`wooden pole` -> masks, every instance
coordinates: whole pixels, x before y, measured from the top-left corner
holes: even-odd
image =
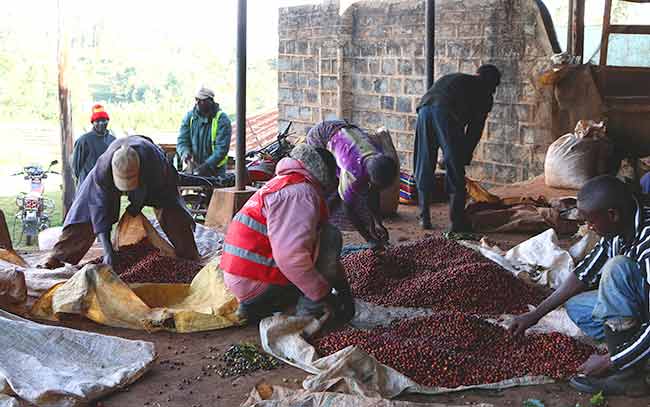
[[[73,134],[71,104],[71,92],[69,86],[69,38],[65,29],[64,20],[65,11],[62,8],[63,0],[57,0],[58,22],[58,36],[57,41],[58,63],[58,90],[60,113],[61,147],[61,158],[63,185],[63,216],[65,217],[73,202],[75,191],[74,181],[72,177],[71,165],[70,161],[73,148]]]
[[[580,56],[580,63],[584,63],[584,33],[585,27],[584,23],[585,17],[585,0],[574,0],[574,6],[572,10],[573,22],[571,27],[572,33],[572,47],[571,51],[574,56]]]
[[[575,7],[575,0],[569,0],[568,14],[567,29],[566,46],[565,51],[572,54],[573,46],[573,34],[574,20],[573,16]]]
[[[605,4],[604,17],[602,32],[601,44],[600,61],[600,66],[606,66],[607,64],[608,51],[610,32],[611,17],[612,5],[612,0],[606,0]]]

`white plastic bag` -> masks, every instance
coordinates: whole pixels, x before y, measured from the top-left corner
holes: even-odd
[[[605,134],[605,126],[603,122],[598,123],[591,121],[580,120],[577,125],[574,133],[570,133],[561,137],[549,146],[545,160],[545,181],[547,186],[559,188],[580,189],[586,181],[596,176],[606,173],[611,164],[614,149]]]

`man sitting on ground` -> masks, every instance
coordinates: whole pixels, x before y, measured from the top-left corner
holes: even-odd
[[[336,163],[329,151],[302,144],[295,147],[290,157],[282,159],[277,165],[276,176],[252,196],[234,218],[227,231],[221,262],[225,283],[240,302],[238,314],[250,323],[282,310],[297,301],[297,314],[321,317],[328,309],[336,320],[348,321],[354,313],[354,307],[349,287],[345,278],[339,258],[342,244],[341,234],[337,228],[327,223],[328,213],[324,198],[326,193],[335,184]]]
[[[650,249],[650,208],[633,195],[625,184],[613,176],[605,175],[590,179],[578,193],[578,210],[591,229],[602,236],[601,240],[558,289],[534,310],[514,318],[510,331],[521,334],[545,315],[564,303],[571,319],[588,335],[597,339],[605,339],[609,353],[605,355],[592,355],[580,368],[582,375],[573,378],[570,384],[579,391],[593,393],[637,395],[647,394],[649,389],[645,382],[644,368],[650,355],[649,293]]]

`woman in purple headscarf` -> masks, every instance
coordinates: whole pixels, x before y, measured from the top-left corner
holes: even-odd
[[[388,231],[383,224],[379,209],[379,192],[392,184],[398,171],[395,161],[390,157],[384,154],[381,147],[372,141],[368,134],[358,127],[341,120],[334,120],[317,123],[308,133],[306,142],[315,147],[325,148],[333,154],[337,162],[338,190],[329,197],[328,204],[330,211],[330,222],[337,226],[342,230],[356,230],[373,246],[383,246],[389,239]]]

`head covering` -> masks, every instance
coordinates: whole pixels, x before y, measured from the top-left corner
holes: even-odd
[[[323,188],[327,188],[334,180],[330,179],[329,173],[327,165],[316,149],[316,148],[305,143],[302,143],[295,146],[289,156],[301,162],[306,170],[320,183]]]
[[[210,99],[214,99],[215,93],[210,89],[205,87],[201,87],[198,91],[195,97],[200,100]]]
[[[124,145],[114,152],[112,159],[112,173],[114,182],[117,189],[123,192],[133,191],[137,188],[139,183],[140,159],[134,148]]]
[[[109,120],[109,116],[102,105],[100,104],[95,104],[92,109],[92,113],[90,121],[93,123],[98,120],[104,119],[105,120]]]

